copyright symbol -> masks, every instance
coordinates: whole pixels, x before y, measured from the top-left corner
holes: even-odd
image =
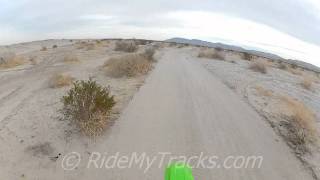
[[[81,157],[79,153],[77,152],[71,152],[67,154],[66,154],[63,159],[61,165],[64,170],[74,170],[79,164],[81,160]]]

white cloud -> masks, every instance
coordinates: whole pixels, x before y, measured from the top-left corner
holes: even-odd
[[[295,58],[304,60],[316,65],[320,66],[319,58],[320,60],[320,47],[310,43],[305,42],[265,25],[243,19],[216,13],[193,11],[179,11],[166,14],[166,18],[171,18],[181,22],[185,25],[184,28],[176,28],[172,31],[179,36],[198,38],[207,40],[219,38],[231,40],[244,45],[264,49],[288,58]]]
[[[81,16],[80,15],[80,19],[87,20],[111,20],[115,18],[115,16],[100,14],[90,14]]]

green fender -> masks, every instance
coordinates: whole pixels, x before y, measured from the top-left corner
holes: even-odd
[[[171,164],[168,166],[167,167],[165,171],[165,180],[194,180],[194,178],[192,174],[192,169],[187,165],[180,163],[174,163],[176,164]]]

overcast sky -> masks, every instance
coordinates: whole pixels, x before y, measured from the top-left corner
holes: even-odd
[[[0,0],[0,44],[9,44],[24,41],[52,38],[142,38],[161,40],[173,37],[198,38],[209,41],[219,41],[258,48],[273,52],[289,58],[298,58],[320,66],[320,0],[314,0],[112,0],[68,0]]]

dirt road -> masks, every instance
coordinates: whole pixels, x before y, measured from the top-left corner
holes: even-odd
[[[177,155],[188,156],[204,154],[209,156],[216,155],[221,161],[229,155],[236,156],[263,156],[263,162],[261,168],[248,169],[244,168],[236,169],[216,168],[212,169],[200,168],[194,168],[194,175],[197,180],[211,179],[228,180],[271,180],[292,180],[313,179],[291,152],[287,146],[273,131],[271,127],[254,111],[228,88],[208,72],[196,61],[184,55],[183,50],[168,50],[158,63],[156,68],[149,77],[145,84],[135,96],[117,123],[112,129],[107,140],[94,150],[102,152],[107,152],[111,155],[119,151],[121,155],[129,155],[133,152],[141,153],[145,152],[149,156],[155,156],[159,158],[159,152],[170,152],[172,156]],[[128,169],[87,169],[78,177],[82,179],[104,179],[142,179],[163,179],[163,171],[165,164],[159,168],[159,159],[155,159],[155,164],[146,171],[136,166]],[[76,174],[72,173],[70,177]]]

